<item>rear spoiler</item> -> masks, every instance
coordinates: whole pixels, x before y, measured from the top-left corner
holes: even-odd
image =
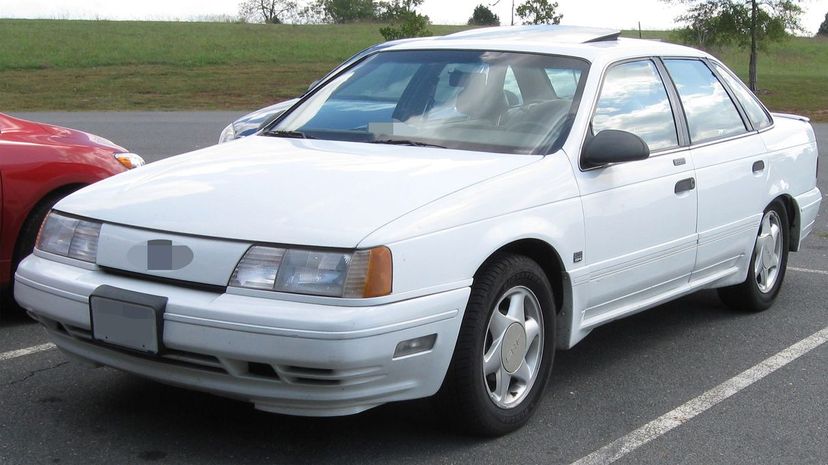
[[[810,118],[804,116],[792,114],[784,113],[779,113],[773,112],[771,116],[783,118],[792,119],[804,122],[810,122]]]

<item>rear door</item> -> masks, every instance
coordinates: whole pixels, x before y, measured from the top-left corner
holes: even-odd
[[[698,215],[699,249],[692,281],[713,281],[734,272],[742,259],[751,255],[764,206],[769,161],[765,159],[766,149],[746,112],[731,89],[723,84],[722,76],[717,76],[708,62],[700,59],[665,59],[664,63],[675,85],[685,113],[696,173],[699,206]],[[765,112],[759,107],[759,113]]]
[[[605,129],[624,130],[638,135],[650,146],[651,156],[646,160],[610,165],[592,169],[581,168],[578,178],[585,218],[586,242],[584,258],[589,270],[588,299],[583,325],[592,326],[656,302],[685,288],[694,265],[696,250],[696,224],[697,204],[693,167],[684,143],[685,137],[675,119],[681,118],[672,89],[665,86],[663,78],[665,72],[657,60],[646,58],[617,63],[606,71],[591,123],[591,136]]]

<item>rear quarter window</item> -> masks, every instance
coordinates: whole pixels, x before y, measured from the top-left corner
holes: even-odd
[[[770,117],[759,102],[756,96],[746,87],[742,81],[725,68],[717,63],[712,63],[718,73],[734,93],[750,119],[755,129],[762,129],[772,124]]]
[[[554,89],[557,96],[561,98],[572,98],[576,92],[578,84],[580,80],[581,73],[579,70],[569,69],[561,69],[547,68],[545,71],[550,82]]]

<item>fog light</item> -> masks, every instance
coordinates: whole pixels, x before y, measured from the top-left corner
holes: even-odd
[[[404,341],[397,344],[393,358],[399,358],[431,350],[435,343],[437,336],[435,333],[430,335]]]

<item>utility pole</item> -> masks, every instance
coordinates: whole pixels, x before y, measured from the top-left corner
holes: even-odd
[[[511,13],[511,24],[513,27],[515,23],[514,22],[515,6],[515,2],[516,1],[512,0]]]
[[[756,92],[757,90],[757,46],[757,17],[758,11],[757,0],[751,0],[751,27],[749,71],[749,87],[751,91]]]

